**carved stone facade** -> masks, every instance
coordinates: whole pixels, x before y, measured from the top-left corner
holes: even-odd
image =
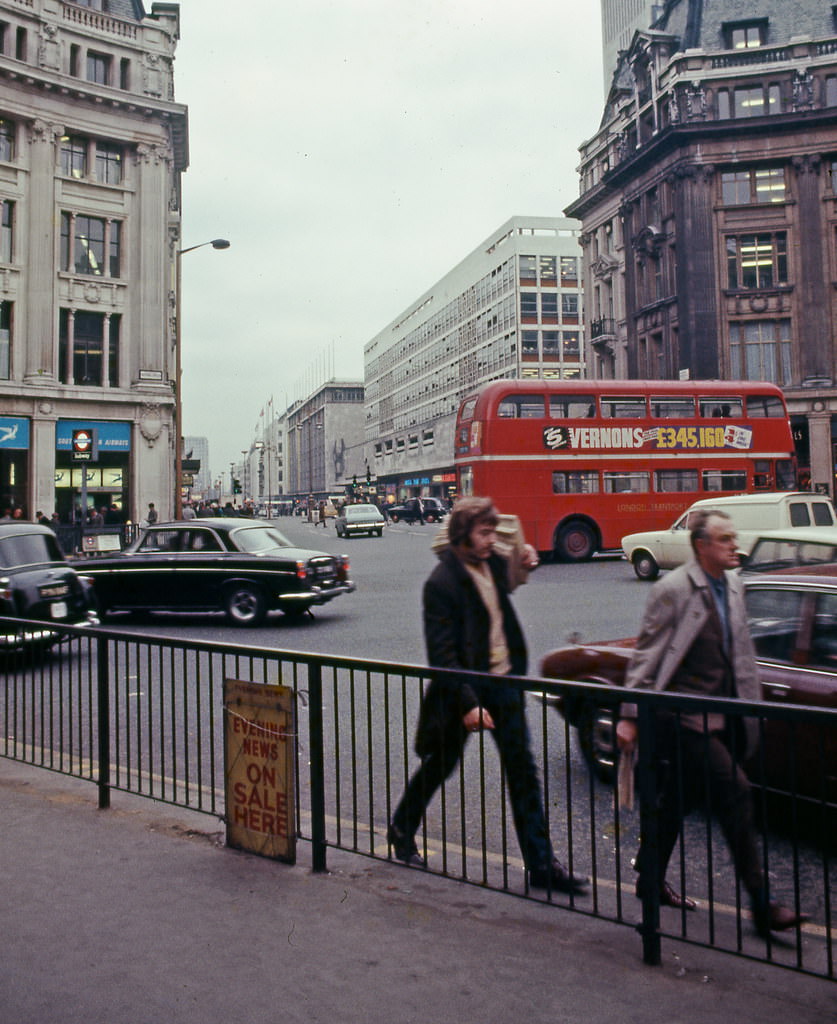
[[[831,7],[809,0],[793,5],[761,0],[744,12],[740,3],[700,3],[672,0],[648,29],[637,31],[615,70],[599,131],[581,149],[581,195],[565,212],[582,221],[592,377],[766,379],[783,386],[792,415],[800,467],[815,485],[833,495],[837,462],[837,125],[837,37]]]
[[[187,108],[173,101],[172,62],[179,34],[179,5],[106,0],[91,6],[63,0],[0,0],[0,187],[0,475],[0,507],[19,506],[30,520],[38,510],[70,519],[80,508],[82,470],[72,464],[71,433],[77,425],[97,430],[98,461],[87,467],[88,505],[117,505],[126,520],[137,521],[150,501],[165,515],[174,509],[175,416],[175,340],[171,293],[180,234],[180,175],[188,165]]]

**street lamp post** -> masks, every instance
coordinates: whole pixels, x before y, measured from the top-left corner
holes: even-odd
[[[182,414],[182,354],[181,331],[181,259],[183,255],[201,247],[208,246],[218,250],[230,248],[229,240],[218,238],[176,251],[175,361],[175,499],[174,503],[175,519],[180,520],[182,516],[182,439],[183,435]]]

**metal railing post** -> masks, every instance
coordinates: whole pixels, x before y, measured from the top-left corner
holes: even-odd
[[[638,738],[637,785],[639,800],[641,846],[646,865],[650,863],[653,869],[642,894],[642,920],[638,928],[642,937],[643,959],[647,965],[661,965],[660,913],[660,880],[655,742],[655,715],[652,701],[640,701],[638,707]]]
[[[110,723],[108,639],[101,635],[96,638],[97,652],[97,701],[98,733],[98,809],[108,809],[110,805]]]
[[[314,872],[323,872],[327,871],[326,856],[325,800],[322,673],[322,665],[318,662],[309,663],[308,677],[309,701],[309,736],[312,846],[312,868]]]

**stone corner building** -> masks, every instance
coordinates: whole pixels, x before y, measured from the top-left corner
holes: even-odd
[[[175,263],[180,233],[180,175],[188,163],[187,109],[173,101],[173,57],[179,31],[179,5],[155,2],[148,11],[139,0],[0,0],[0,501],[0,510],[19,506],[30,520],[39,511],[70,517],[81,501],[81,469],[72,465],[71,434],[74,427],[93,427],[98,433],[99,459],[87,469],[88,504],[120,506],[123,517],[136,521],[151,500],[164,515],[171,512],[174,496]]]
[[[809,0],[669,0],[649,29],[635,32],[628,49],[620,52],[598,133],[581,147],[581,195],[565,212],[581,221],[591,376],[610,378],[676,379],[680,376],[774,381],[784,389],[791,412],[801,470],[833,496],[837,415],[837,372],[835,346],[837,298],[837,5]]]

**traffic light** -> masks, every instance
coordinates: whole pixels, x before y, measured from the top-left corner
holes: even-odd
[[[367,486],[369,486],[371,482],[371,471],[369,466],[367,464],[366,475],[366,480]]]
[[[237,478],[233,478],[233,494],[240,494],[242,491],[240,480]]]

